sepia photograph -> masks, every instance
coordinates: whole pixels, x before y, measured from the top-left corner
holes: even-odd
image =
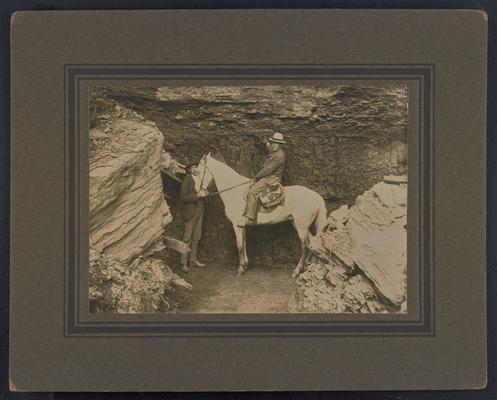
[[[89,95],[89,311],[93,313],[238,313],[407,314],[407,205],[408,87],[404,84],[349,83],[322,85],[240,85],[129,87],[91,87]]]
[[[345,393],[404,398],[436,390],[481,394],[491,381],[494,349],[491,341],[497,257],[491,205],[497,186],[493,177],[497,140],[491,135],[489,85],[489,31],[493,16],[471,6],[463,9],[318,9],[293,7],[218,9],[195,2],[191,7],[154,9],[156,2],[148,2],[148,9],[98,10],[83,9],[27,10],[6,13],[11,41],[6,46],[8,130],[5,142],[5,224],[5,306],[5,378],[11,393],[58,393],[140,393],[152,397],[165,393],[285,393]]]

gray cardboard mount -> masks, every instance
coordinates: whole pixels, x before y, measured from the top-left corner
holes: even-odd
[[[485,239],[485,129],[487,16],[479,11],[332,10],[222,10],[216,11],[144,11],[16,12],[12,17],[12,132],[10,390],[29,391],[161,391],[455,389],[483,388],[486,384]],[[154,79],[164,83],[201,77],[223,83],[256,78],[265,83],[283,76],[285,84],[304,79],[339,80],[376,79],[406,81],[419,101],[410,114],[409,182],[420,202],[410,202],[420,235],[412,237],[408,248],[421,256],[408,264],[419,289],[415,313],[402,319],[337,317],[309,316],[268,316],[182,317],[126,316],[92,321],[76,299],[84,283],[85,237],[84,183],[88,173],[83,164],[85,137],[85,90],[93,81],[113,80],[117,85]],[[414,158],[418,165],[412,166],[411,147],[419,149]]]

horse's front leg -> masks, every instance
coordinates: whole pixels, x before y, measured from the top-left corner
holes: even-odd
[[[304,267],[304,265],[307,259],[308,247],[309,240],[308,231],[306,230],[305,232],[303,231],[298,232],[301,243],[301,256],[298,264],[294,270],[292,276],[294,278],[298,277],[301,272],[303,271]]]
[[[248,268],[248,259],[246,251],[246,233],[245,228],[239,227],[234,223],[234,228],[237,244],[239,259],[238,276],[246,272]]]

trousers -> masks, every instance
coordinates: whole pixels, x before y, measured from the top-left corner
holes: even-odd
[[[250,187],[247,193],[246,204],[245,216],[256,222],[257,215],[258,197],[268,186],[273,185],[281,181],[276,177],[269,176],[263,178],[259,180]]]
[[[190,249],[190,253],[182,254],[181,257],[181,264],[185,265],[190,262],[192,263],[197,261],[198,244],[201,239],[202,231],[202,227],[204,215],[204,202],[198,202],[195,212],[192,217],[184,221],[184,225],[183,242],[187,243]]]

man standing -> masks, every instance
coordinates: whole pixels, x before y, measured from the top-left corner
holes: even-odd
[[[257,212],[257,205],[258,197],[267,187],[281,182],[285,165],[285,154],[281,147],[282,144],[286,144],[282,133],[274,133],[274,135],[270,138],[267,146],[269,153],[264,162],[263,168],[255,175],[256,182],[249,189],[247,195],[245,217],[244,224],[253,224],[256,222]]]
[[[190,248],[190,252],[181,256],[181,271],[188,273],[189,271],[188,265],[198,267],[205,267],[206,265],[197,260],[198,245],[201,238],[205,204],[205,198],[208,194],[207,191],[200,189],[201,181],[197,170],[198,163],[188,163],[185,168],[187,175],[182,182],[180,198],[183,204],[184,232],[183,237],[183,241],[188,244]]]

